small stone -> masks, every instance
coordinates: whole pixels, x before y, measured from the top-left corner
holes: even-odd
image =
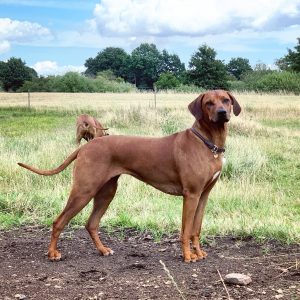
[[[155,285],[154,288],[155,289],[159,288],[159,286],[157,285]]]
[[[14,296],[16,299],[20,299],[20,300],[28,298],[25,296],[27,295],[21,294],[17,294]]]
[[[275,298],[278,299],[283,298],[285,296],[282,294],[278,294],[280,295],[275,295]]]
[[[164,252],[168,249],[166,248],[162,248],[157,251],[161,252]]]
[[[277,292],[277,293],[282,294],[283,294],[283,290],[282,289],[278,289]]]
[[[62,286],[56,285],[55,284],[54,288],[60,289],[61,287]]]
[[[288,288],[294,289],[297,287],[294,285],[292,286],[291,286]]]
[[[233,284],[243,285],[243,286],[247,285],[252,282],[252,280],[250,276],[238,273],[230,273],[225,276],[224,280],[226,283]]]
[[[193,277],[195,278],[199,276],[196,274],[192,274],[192,278]]]
[[[171,281],[166,281],[164,282],[166,285],[170,285],[171,283]]]
[[[149,240],[153,240],[153,239],[151,235],[148,235],[144,237],[145,242],[146,241]]]

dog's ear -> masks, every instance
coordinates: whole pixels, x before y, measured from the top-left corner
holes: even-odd
[[[191,102],[188,106],[189,111],[191,112],[198,122],[203,117],[202,106],[202,100],[205,94],[200,94],[195,100]]]
[[[241,110],[241,108],[235,97],[229,92],[227,92],[232,102],[233,108],[233,112],[235,116],[238,116],[240,114]]]

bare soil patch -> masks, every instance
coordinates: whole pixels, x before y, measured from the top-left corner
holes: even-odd
[[[20,299],[24,295],[28,299],[214,299],[228,299],[227,293],[221,281],[218,270],[223,278],[227,273],[243,273],[252,276],[252,283],[247,286],[225,285],[232,299],[300,299],[300,245],[286,245],[272,240],[261,244],[252,239],[239,239],[232,237],[219,237],[209,238],[207,243],[204,247],[209,256],[204,260],[195,263],[187,264],[182,262],[181,251],[178,235],[165,236],[157,243],[149,233],[141,233],[132,229],[124,230],[116,230],[110,233],[101,231],[102,240],[115,251],[115,255],[108,257],[99,256],[92,243],[86,231],[82,229],[73,230],[69,229],[65,231],[60,241],[59,247],[62,252],[63,260],[59,262],[49,262],[45,254],[48,245],[50,233],[49,229],[40,227],[25,227],[16,230],[6,231],[0,231],[0,299]],[[160,261],[166,265],[166,271]]]

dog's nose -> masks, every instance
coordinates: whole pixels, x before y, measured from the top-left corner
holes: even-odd
[[[222,108],[223,109],[219,109],[217,112],[219,117],[220,116],[225,116],[227,112],[226,111],[226,110]]]

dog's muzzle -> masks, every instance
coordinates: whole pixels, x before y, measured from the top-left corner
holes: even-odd
[[[224,109],[219,109],[216,113],[216,118],[215,122],[228,122],[230,118],[226,110]]]

